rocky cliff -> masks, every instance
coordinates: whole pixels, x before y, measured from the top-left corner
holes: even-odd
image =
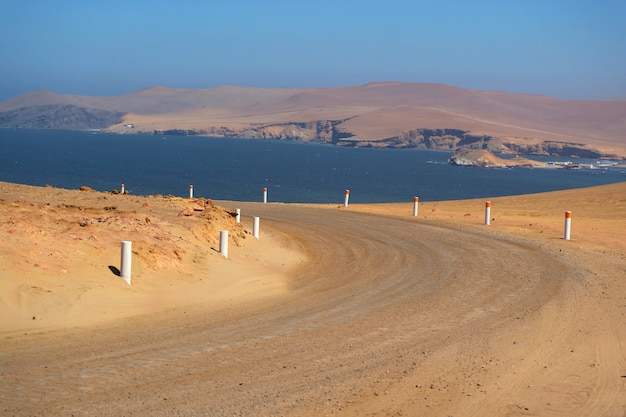
[[[100,109],[95,109],[62,104],[51,104],[47,105],[33,106],[24,107],[4,112],[0,112],[0,127],[11,128],[40,129],[64,129],[73,130],[96,129],[104,129],[114,124],[119,123],[124,115],[124,112],[117,112]]]
[[[608,151],[604,151],[597,147],[580,143],[530,140],[523,138],[500,137],[487,135],[474,135],[469,132],[457,129],[425,129],[421,128],[404,132],[400,135],[379,140],[342,139],[337,144],[343,146],[370,147],[383,147],[406,148],[453,151],[462,150],[486,150],[492,153],[505,155],[510,154],[556,156],[593,158],[624,159],[624,156]]]
[[[284,140],[337,144],[344,138],[352,137],[353,133],[345,132],[337,127],[343,120],[320,120],[312,122],[294,122],[267,124],[259,124],[241,128],[217,127],[202,129],[179,129],[157,130],[151,132],[156,135],[194,135],[217,136],[232,138]]]
[[[545,167],[546,164],[528,159],[518,157],[507,159],[500,158],[496,156],[489,151],[484,149],[461,149],[448,159],[448,163],[453,165],[464,166],[471,166],[491,168],[525,167]]]
[[[185,135],[207,135],[227,137],[307,141],[359,147],[388,147],[455,151],[459,149],[484,149],[496,154],[530,154],[626,159],[626,145],[623,134],[626,129],[626,101],[577,101],[502,92],[469,90],[437,84],[387,82],[345,87],[310,89],[267,89],[227,86],[198,90],[173,89],[162,87],[152,87],[122,96],[89,97],[58,94],[44,90],[23,95],[0,103],[0,128],[73,129],[96,129],[116,133]]]

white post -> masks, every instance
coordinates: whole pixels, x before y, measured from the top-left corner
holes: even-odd
[[[253,235],[255,238],[259,239],[260,217],[254,217],[253,220]]]
[[[228,258],[228,230],[221,230],[220,233],[220,250],[219,248],[220,254],[221,254],[226,258]]]
[[[131,270],[132,254],[131,250],[132,246],[132,241],[121,241],[121,257],[120,276],[131,286]]]
[[[571,224],[571,211],[566,211],[565,214],[565,220],[564,235],[564,239],[566,240],[570,240]]]
[[[345,190],[345,194],[344,207],[348,207],[349,203],[349,198],[350,190]]]
[[[241,213],[241,211],[238,207],[236,210],[236,223],[240,223]]]
[[[263,203],[267,203],[267,192],[268,194],[267,188],[263,188]]]
[[[490,212],[491,204],[488,200],[485,205],[485,225],[490,225]]]
[[[418,197],[414,197],[413,215],[414,216],[418,216],[418,201],[419,201]]]
[[[121,194],[124,194],[125,192],[125,184],[122,183],[121,186]]]
[[[189,198],[192,199],[193,197],[193,185],[189,185]]]

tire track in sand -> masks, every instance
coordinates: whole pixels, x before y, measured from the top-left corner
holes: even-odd
[[[546,281],[556,271],[567,273],[568,267],[560,260],[531,245],[481,231],[429,225],[410,220],[375,217],[338,210],[324,210],[292,205],[239,203],[245,216],[261,215],[264,227],[301,240],[312,260],[293,273],[287,295],[230,307],[188,306],[184,315],[181,310],[96,329],[75,329],[46,333],[30,338],[19,338],[4,344],[1,356],[3,384],[0,388],[0,400],[6,413],[39,415],[138,415],[290,415],[343,413],[347,415],[364,415],[389,406],[380,393],[393,392],[397,412],[411,413],[417,408],[412,393],[394,391],[399,385],[425,379],[421,367],[429,357],[461,344],[470,355],[479,355],[486,340],[521,316],[531,318],[557,293],[563,282],[561,275]],[[451,392],[455,382],[449,378]]]

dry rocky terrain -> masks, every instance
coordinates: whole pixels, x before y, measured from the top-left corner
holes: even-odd
[[[464,89],[446,85],[421,83],[379,82],[365,85],[333,88],[271,89],[227,86],[198,90],[190,90],[155,87],[116,97],[88,97],[56,94],[49,91],[36,91],[0,103],[0,127],[8,128],[65,129],[93,129],[119,133],[198,135],[324,142],[345,146],[390,147],[455,151],[462,148],[485,149],[497,154],[550,155],[622,159],[626,158],[626,145],[623,134],[626,129],[626,101],[598,101],[564,100],[541,96]]]

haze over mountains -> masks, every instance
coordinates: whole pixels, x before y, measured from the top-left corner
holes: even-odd
[[[349,146],[398,147],[455,150],[461,147],[490,150],[495,153],[546,154],[573,156],[626,158],[626,101],[595,101],[563,100],[543,96],[515,94],[497,91],[479,91],[438,84],[382,82],[356,86],[332,88],[270,89],[231,86],[194,90],[153,87],[121,96],[93,97],[56,94],[45,90],[22,95],[0,103],[0,127],[11,128],[99,129],[115,133],[178,134],[313,141]]]

